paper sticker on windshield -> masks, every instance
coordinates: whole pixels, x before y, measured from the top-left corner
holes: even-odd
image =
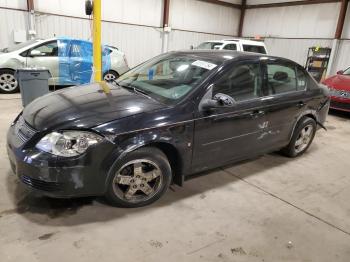
[[[196,61],[192,63],[192,65],[207,69],[207,70],[211,70],[217,66],[217,65],[212,63],[199,60],[196,60]]]

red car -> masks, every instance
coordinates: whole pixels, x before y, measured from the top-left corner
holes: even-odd
[[[327,85],[330,91],[331,100],[330,107],[330,108],[338,110],[350,112],[350,67],[345,70],[338,71],[337,74],[328,78],[323,81],[323,84]]]

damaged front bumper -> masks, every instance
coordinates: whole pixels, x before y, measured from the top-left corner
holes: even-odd
[[[65,158],[56,156],[39,150],[34,147],[18,146],[18,138],[15,134],[13,125],[9,130],[7,136],[7,149],[8,155],[13,172],[16,174],[22,183],[30,188],[50,197],[65,198],[84,196],[100,195],[104,193],[106,189],[106,182],[108,169],[102,167],[104,158],[110,151],[110,146],[105,144],[95,148],[78,157],[72,158]]]

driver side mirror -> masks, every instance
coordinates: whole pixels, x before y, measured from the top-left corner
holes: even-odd
[[[337,71],[338,76],[339,75],[341,75],[345,72],[342,70],[341,70]]]
[[[199,109],[202,111],[205,111],[216,108],[231,107],[233,107],[236,103],[236,102],[231,96],[221,93],[217,93],[213,98],[212,93],[212,86],[211,86],[207,93],[204,96],[201,101],[199,105]]]
[[[38,50],[34,50],[36,49],[30,51],[30,56],[33,57],[37,56],[41,56],[41,52]]]

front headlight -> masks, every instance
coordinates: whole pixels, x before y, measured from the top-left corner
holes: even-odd
[[[103,139],[102,137],[94,133],[85,131],[64,131],[60,132],[54,132],[50,133],[45,136],[36,144],[36,148],[49,153],[59,156],[70,157],[79,155],[85,152],[89,146],[96,144],[102,141]]]

